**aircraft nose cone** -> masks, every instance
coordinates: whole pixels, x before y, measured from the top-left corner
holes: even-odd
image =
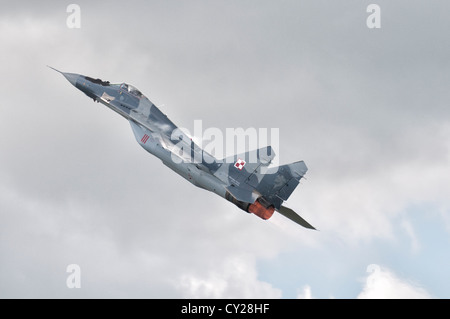
[[[62,74],[72,85],[76,86],[77,82],[77,81],[80,77],[80,75],[79,74],[69,73],[62,72],[52,67],[47,65],[50,68],[56,71],[57,72]]]
[[[65,78],[73,85],[76,86],[77,80],[79,79],[80,75],[72,73],[62,73]]]

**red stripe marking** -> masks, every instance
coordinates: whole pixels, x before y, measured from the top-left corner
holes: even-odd
[[[143,142],[145,144],[149,138],[149,137],[146,133],[141,140],[141,142]]]

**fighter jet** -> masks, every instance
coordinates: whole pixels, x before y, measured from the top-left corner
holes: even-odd
[[[307,171],[305,163],[301,161],[276,167],[269,166],[275,155],[273,149],[269,146],[223,159],[218,159],[203,150],[185,134],[142,93],[135,87],[127,83],[113,84],[107,81],[73,73],[65,73],[50,67],[61,74],[74,86],[96,102],[100,102],[129,121],[136,139],[140,146],[150,153],[157,157],[167,166],[197,187],[210,191],[229,201],[247,213],[251,213],[265,220],[271,218],[276,211],[305,228],[316,229],[291,209],[282,205],[289,197],[297,186]]]

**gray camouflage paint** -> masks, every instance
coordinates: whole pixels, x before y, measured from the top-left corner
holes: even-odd
[[[147,151],[160,159],[167,166],[196,186],[215,193],[233,203],[245,211],[249,212],[249,207],[257,203],[266,209],[274,209],[286,217],[307,228],[315,229],[311,225],[292,210],[281,205],[283,201],[287,200],[307,171],[306,164],[302,161],[276,167],[267,168],[276,154],[270,146],[230,157],[220,160],[205,152],[183,133],[145,96],[137,89],[126,83],[116,84],[73,73],[65,73],[52,68],[61,74],[73,85],[95,101],[100,102],[127,119],[130,123],[137,142]],[[191,152],[184,152],[181,158],[179,152],[180,148]],[[200,158],[198,162],[192,160]]]

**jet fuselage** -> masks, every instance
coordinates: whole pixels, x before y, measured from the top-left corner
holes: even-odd
[[[82,75],[71,73],[64,73],[54,69],[59,72],[73,85],[95,101],[103,104],[129,121],[137,142],[147,151],[160,159],[167,166],[196,186],[215,193],[229,201],[248,213],[252,213],[263,219],[269,219],[273,214],[275,210],[297,223],[307,228],[313,228],[310,224],[292,210],[282,205],[283,201],[287,200],[308,169],[302,160],[297,162],[276,167],[268,167],[275,155],[270,146],[219,160],[203,150],[193,142],[191,138],[184,133],[144,95],[133,86],[126,83],[116,84]]]

